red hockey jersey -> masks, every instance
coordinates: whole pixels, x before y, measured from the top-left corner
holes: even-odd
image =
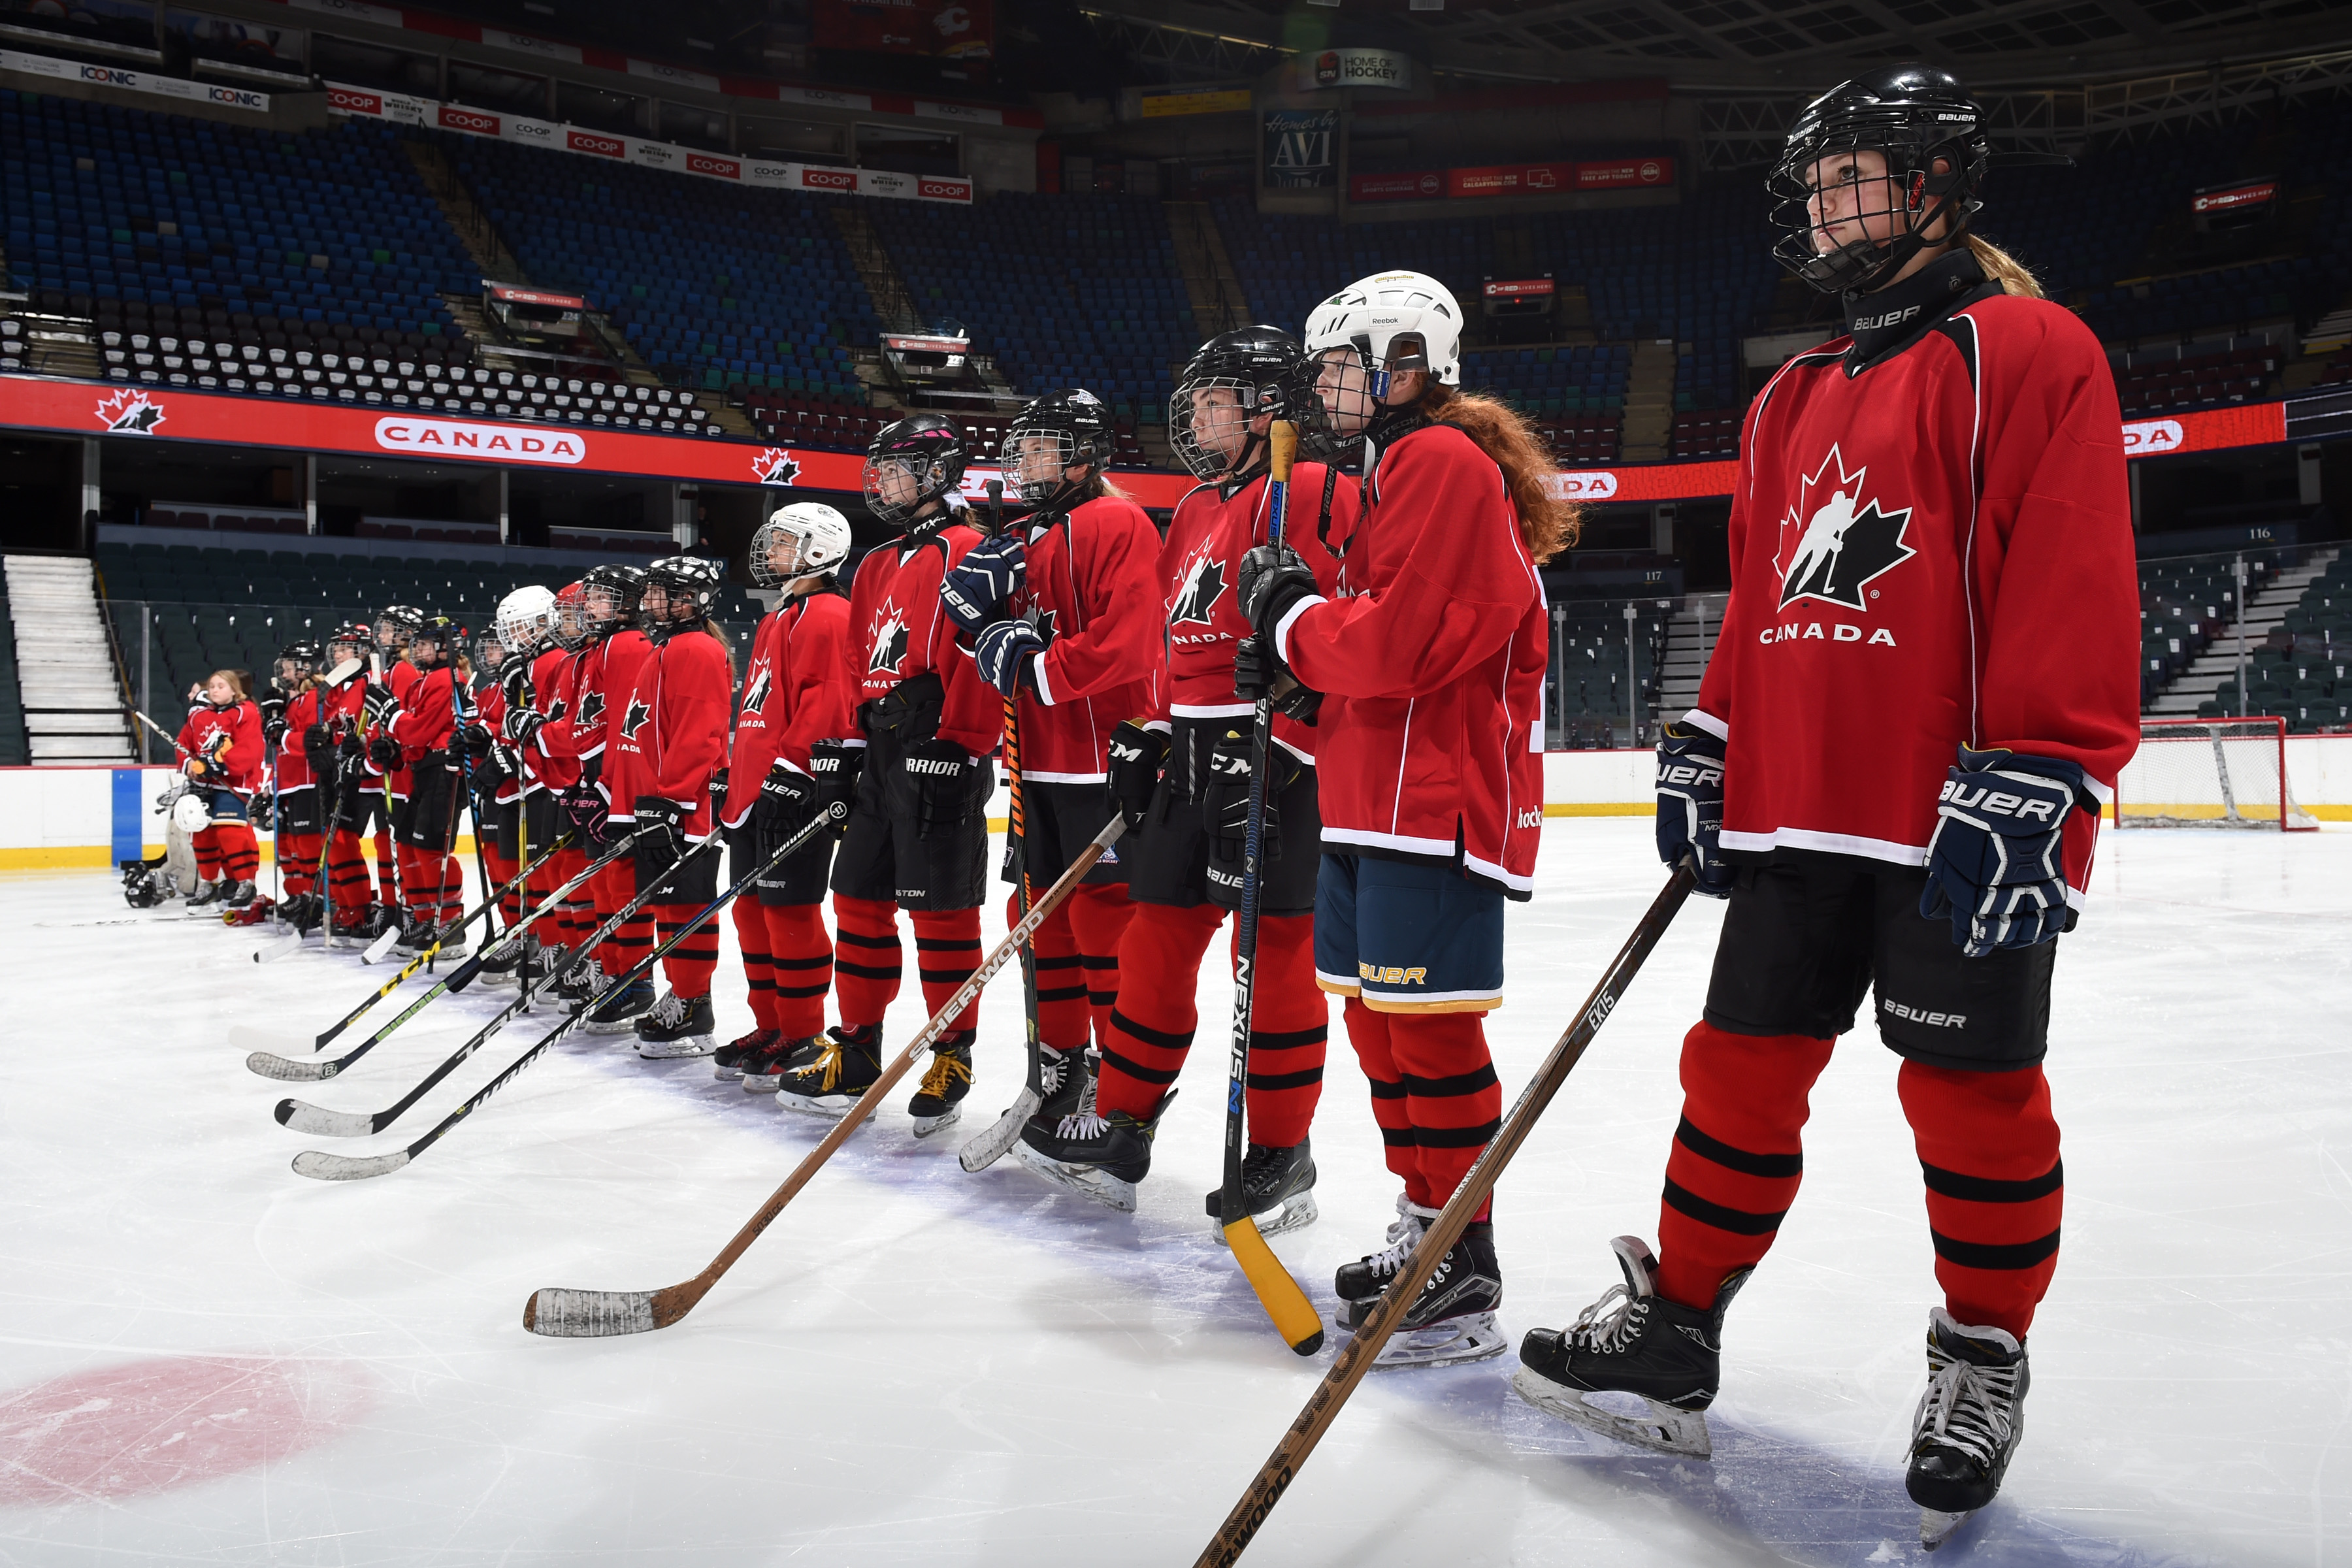
[[[1791,360],[1758,395],[1746,420],[1729,536],[1733,584],[1718,646],[1688,721],[1727,740],[1723,847],[1755,853],[1783,846],[1923,865],[1941,790],[1960,743],[2074,761],[2105,799],[2138,741],[2137,580],[2117,395],[2101,345],[2070,311],[2050,302],[2002,294],[1966,306],[1856,375],[1846,372],[1844,337]],[[2071,898],[2078,899],[2088,872],[2097,823],[2079,811],[2070,819],[2065,851]]]
[[[303,743],[308,728],[320,721],[320,691],[316,682],[306,682],[304,689],[289,700],[285,712],[285,732],[275,759],[276,789],[281,797],[314,788],[318,782]]]
[[[611,805],[611,820],[625,826],[635,823],[635,800],[645,795],[660,796],[686,808],[681,828],[688,842],[700,843],[712,830],[709,783],[726,758],[732,680],[727,651],[716,634],[691,629],[669,637],[657,645],[647,642],[625,697],[614,687],[616,707],[609,713],[603,784]]]
[[[453,668],[444,664],[409,683],[389,724],[392,736],[402,746],[404,763],[413,770],[429,752],[446,751],[449,745],[457,725],[452,704],[456,676]]]
[[[362,766],[366,775],[396,798],[406,799],[410,789],[410,772],[404,749],[403,763],[388,770],[379,767],[372,758],[362,756]],[[393,661],[383,672],[383,683],[397,702],[404,706],[420,675],[413,664],[404,658]]]
[[[1276,629],[1277,647],[1301,681],[1324,693],[1318,793],[1325,845],[1336,849],[1459,866],[1519,899],[1530,896],[1543,812],[1543,680],[1549,655],[1549,629],[1539,574],[1524,542],[1501,469],[1460,429],[1440,423],[1411,432],[1378,452],[1365,487],[1369,498],[1340,568],[1338,598],[1304,600]]]
[[[561,791],[576,785],[582,777],[582,763],[569,721],[575,703],[575,689],[583,652],[554,647],[541,652],[532,663],[532,697],[544,721],[522,753],[529,791],[542,788]]]
[[[1268,538],[1270,480],[1263,475],[1225,498],[1213,484],[1197,487],[1180,500],[1158,555],[1166,652],[1166,676],[1159,682],[1153,719],[1248,717],[1255,708],[1234,691],[1234,667],[1237,646],[1252,630],[1238,606],[1237,574],[1242,555]],[[1325,595],[1338,592],[1339,563],[1318,535],[1326,466],[1305,462],[1293,467],[1283,541],[1308,564]],[[1356,479],[1341,474],[1334,487],[1329,537],[1342,547],[1358,524],[1361,496]],[[1315,762],[1318,730],[1277,713],[1273,723],[1273,737],[1307,763]]]
[[[730,759],[730,792],[724,813],[727,826],[740,826],[756,802],[761,784],[777,760],[805,774],[813,742],[841,737],[853,726],[854,696],[845,653],[850,622],[849,598],[838,592],[818,591],[787,600],[763,619],[755,636]]]
[[[257,706],[248,700],[241,700],[226,708],[216,708],[206,702],[193,707],[177,738],[184,771],[190,759],[200,759],[207,768],[199,783],[249,793],[260,785],[266,749]],[[213,752],[226,739],[226,746],[216,757]]]
[[[498,748],[507,752],[509,764],[513,762],[513,751],[505,744],[502,727],[507,709],[504,687],[495,673],[478,674],[468,686],[467,722],[478,723],[488,731]],[[520,800],[522,788],[521,778],[510,770],[499,784],[493,799],[501,804]]]
[[[1108,743],[1118,723],[1150,712],[1162,658],[1162,640],[1156,628],[1158,532],[1142,509],[1121,498],[1093,499],[1044,526],[1028,525],[1024,581],[1005,607],[1017,616],[1034,610],[1049,631],[1049,647],[1031,665],[1035,692],[1021,691],[1017,709],[1024,777],[1047,783],[1099,783],[1106,778]]]
[[[885,696],[902,682],[936,671],[943,684],[943,705],[937,735],[959,743],[975,759],[992,754],[1003,738],[1003,697],[981,679],[971,656],[955,643],[952,624],[939,603],[938,589],[945,572],[982,537],[973,528],[951,522],[926,540],[894,539],[868,552],[857,565],[853,582],[848,634],[843,647],[856,700],[861,706]],[[841,737],[863,743],[863,729],[852,728]]]

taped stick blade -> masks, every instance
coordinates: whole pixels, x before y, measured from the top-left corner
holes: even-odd
[[[301,950],[304,939],[298,932],[266,944],[253,952],[253,961],[257,963],[270,963]]]
[[[990,1167],[1003,1156],[1018,1140],[1023,1128],[1042,1104],[1039,1095],[1024,1086],[1013,1105],[1006,1110],[992,1126],[967,1141],[959,1152],[959,1163],[967,1173],[976,1173]]]
[[[606,1337],[648,1332],[657,1328],[654,1310],[656,1291],[614,1291],[543,1288],[534,1292],[525,1305],[523,1325],[528,1331],[549,1337]]]
[[[348,1138],[368,1136],[379,1130],[372,1115],[334,1111],[289,1098],[279,1102],[274,1112],[279,1123],[295,1131],[314,1135]]]
[[[281,1081],[319,1081],[329,1076],[325,1068],[333,1064],[290,1060],[269,1051],[255,1051],[247,1058],[246,1064],[249,1070],[262,1077]]]

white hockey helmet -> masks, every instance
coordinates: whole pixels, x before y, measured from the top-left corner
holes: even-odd
[[[779,588],[800,577],[835,568],[846,559],[852,543],[851,527],[843,513],[826,503],[803,501],[781,507],[754,532],[746,566],[755,586],[766,589]],[[778,574],[771,564],[771,550],[781,537],[796,541],[793,570],[787,575]]]
[[[556,604],[554,593],[543,585],[528,585],[512,591],[499,602],[494,624],[498,641],[511,654],[533,654],[549,644],[555,627]]]
[[[191,834],[201,832],[212,825],[213,816],[209,803],[202,793],[192,789],[177,797],[172,805],[171,813],[173,823],[183,830]]]
[[[1329,349],[1355,347],[1373,372],[1387,374],[1421,369],[1440,384],[1459,384],[1462,310],[1450,289],[1432,277],[1411,271],[1391,271],[1363,278],[1337,292],[1311,310],[1306,326],[1305,349],[1318,358]]]

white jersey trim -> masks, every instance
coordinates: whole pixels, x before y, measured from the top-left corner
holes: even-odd
[[[1043,706],[1051,707],[1058,705],[1052,692],[1044,663],[1043,651],[1031,659],[1028,668],[1036,700]]]
[[[1322,829],[1322,837],[1327,842],[1337,841],[1451,859],[1456,848],[1454,840],[1422,837],[1368,830],[1336,828],[1327,823]]]
[[[1255,715],[1255,705],[1250,703],[1215,704],[1190,704],[1171,703],[1171,711],[1173,716],[1192,719],[1223,718]]]
[[[1024,781],[1054,784],[1103,784],[1108,776],[1104,773],[1085,773],[1035,771],[1024,769]]]
[[[1783,827],[1761,834],[1723,830],[1719,837],[1723,848],[1751,852],[1764,852],[1783,847],[1863,857],[1900,865],[1921,866],[1927,862],[1927,847],[1793,827]]]
[[[1695,707],[1684,715],[1683,722],[1705,731],[1727,743],[1728,740],[1728,722]]]

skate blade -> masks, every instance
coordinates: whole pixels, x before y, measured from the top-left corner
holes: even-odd
[[[690,1037],[680,1040],[658,1044],[640,1043],[636,1051],[642,1059],[660,1060],[698,1058],[709,1056],[716,1048],[715,1040],[709,1037]]]
[[[748,1094],[775,1094],[781,1091],[781,1077],[776,1075],[761,1075],[741,1074],[741,1089]]]
[[[919,1139],[927,1138],[956,1125],[961,1120],[961,1108],[960,1104],[950,1106],[940,1115],[929,1117],[919,1116],[914,1118],[912,1122],[914,1136]]]
[[[1252,1216],[1261,1237],[1267,1237],[1304,1227],[1320,1216],[1311,1191],[1295,1194],[1265,1212]],[[1230,1246],[1222,1221],[1213,1215],[1210,1222],[1215,1238],[1221,1246]]]
[[[1134,1213],[1136,1206],[1136,1185],[1107,1173],[1095,1167],[1072,1165],[1052,1160],[1024,1142],[1016,1142],[1011,1151],[1019,1163],[1045,1179],[1118,1213]]]
[[[719,1066],[714,1063],[714,1077],[716,1080],[725,1082],[738,1081],[743,1079],[745,1075],[740,1066]]]
[[[1418,1331],[1400,1331],[1391,1336],[1373,1362],[1374,1368],[1441,1367],[1485,1360],[1500,1354],[1509,1346],[1492,1312],[1481,1312],[1444,1321]],[[1352,1336],[1357,1330],[1349,1321],[1346,1307],[1332,1314],[1332,1326]]]
[[[633,1015],[629,1017],[612,1021],[587,1021],[581,1026],[583,1032],[593,1035],[606,1036],[627,1033],[633,1034],[641,1015]]]
[[[1920,1539],[1923,1551],[1933,1552],[1948,1542],[1978,1510],[1948,1512],[1922,1507],[1920,1513]]]
[[[1711,1459],[1711,1436],[1703,1413],[1678,1411],[1656,1401],[1644,1400],[1648,1413],[1643,1416],[1626,1416],[1587,1402],[1582,1392],[1554,1382],[1523,1365],[1512,1377],[1512,1385],[1523,1400],[1539,1410],[1596,1434],[1627,1445],[1680,1458]]]
[[[808,1097],[783,1091],[779,1085],[776,1102],[779,1108],[830,1121],[837,1121],[845,1118],[856,1103],[856,1097]],[[867,1121],[875,1120],[870,1114]]]

